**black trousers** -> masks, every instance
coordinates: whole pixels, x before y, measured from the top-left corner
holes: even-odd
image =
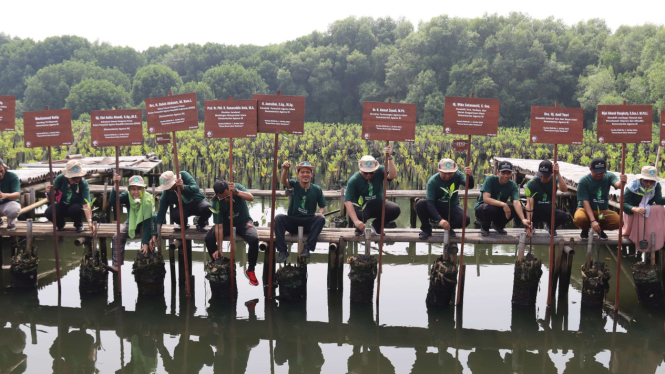
[[[533,216],[531,221],[534,223],[545,223],[549,225],[551,221],[551,210],[543,211],[533,210]],[[564,211],[555,208],[555,228],[562,226],[569,222],[569,218],[568,214]]]
[[[257,262],[259,249],[259,243],[258,232],[255,226],[250,221],[247,224],[235,225],[237,236],[242,237],[248,245],[248,271],[254,271]],[[215,235],[215,225],[208,231],[205,240],[206,248],[211,257],[214,252],[217,251],[217,241]],[[229,236],[231,231],[230,229],[230,225],[227,224],[223,226],[223,236]]]
[[[305,217],[299,217],[280,214],[275,217],[275,230],[276,248],[278,252],[287,252],[287,247],[285,239],[285,232],[288,231],[289,233],[297,235],[299,226],[302,226],[304,233],[308,233],[308,237],[305,246],[306,249],[310,251],[314,251],[316,246],[318,236],[324,226],[326,221],[324,217],[320,215]]]
[[[481,203],[476,210],[476,215],[477,219],[481,224],[482,228],[488,230],[491,223],[495,224],[498,229],[503,229],[509,221],[517,216],[513,205],[509,203],[509,206],[511,213],[510,217],[507,219],[503,208],[490,205],[485,203]]]
[[[428,208],[428,201],[425,199],[419,199],[416,205],[416,212],[421,222],[421,231],[432,234],[432,226],[429,219],[434,219]],[[449,223],[452,229],[462,228],[464,220],[463,218],[464,214],[462,206],[454,205],[456,206],[451,206]],[[445,204],[436,204],[435,207],[439,214],[443,219],[448,220],[448,206]],[[470,218],[467,213],[465,226],[470,225]]]
[[[208,221],[212,214],[211,205],[206,199],[199,202],[191,202],[183,205],[183,212],[184,216],[185,224],[187,224],[187,219],[192,216],[199,216],[198,225],[201,226],[206,226],[208,223]],[[179,209],[177,204],[170,208],[170,217],[172,224],[180,225],[180,218]]]
[[[56,209],[56,224],[57,228],[61,229],[65,226],[66,218],[70,218],[73,222],[75,228],[82,227],[82,218],[84,213],[81,204],[68,204],[63,202],[55,203]],[[44,214],[47,219],[52,222],[52,214],[53,204],[51,204],[46,210]]]
[[[365,223],[370,219],[374,219],[372,225],[378,233],[381,227],[381,221],[382,203],[376,203],[371,205],[367,203],[365,210],[363,211],[358,207],[354,205],[354,209],[358,218]],[[395,203],[390,201],[386,201],[386,209],[385,214],[386,222],[390,222],[396,220],[399,216],[401,212],[399,205]]]

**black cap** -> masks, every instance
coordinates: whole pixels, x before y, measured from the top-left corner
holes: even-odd
[[[590,167],[592,171],[596,174],[602,173],[606,173],[607,172],[605,159],[598,157],[599,158],[594,158],[591,162]]]
[[[498,170],[499,172],[504,171],[513,171],[513,166],[510,162],[506,161],[503,161],[498,164]]]
[[[541,162],[539,166],[538,171],[536,174],[538,177],[542,177],[547,178],[551,176],[553,172],[553,167],[552,163],[548,160],[545,160]]]

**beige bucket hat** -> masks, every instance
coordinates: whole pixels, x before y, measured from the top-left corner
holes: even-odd
[[[62,171],[66,178],[71,178],[82,177],[86,175],[86,173],[83,169],[81,164],[80,161],[76,160],[71,160],[69,161],[68,161],[65,167]]]
[[[365,155],[358,161],[359,169],[364,172],[366,173],[370,173],[374,172],[379,168],[379,164],[377,160],[373,157],[369,155]]]
[[[307,168],[314,172],[314,168],[313,164],[308,161],[301,161],[296,167],[296,171],[298,171],[302,168]]]
[[[458,166],[454,160],[448,158],[444,158],[439,161],[438,166],[438,170],[439,172],[450,173],[456,172],[458,170]]]
[[[160,190],[164,191],[170,189],[174,186],[176,182],[176,178],[175,174],[171,171],[167,171],[160,175],[160,184],[161,182]]]
[[[658,176],[657,170],[655,167],[651,166],[644,166],[641,170],[640,179],[649,180],[657,182],[659,182],[660,178]]]
[[[138,175],[133,175],[129,180],[129,186],[138,186],[144,188],[146,188],[146,185],[142,176]]]

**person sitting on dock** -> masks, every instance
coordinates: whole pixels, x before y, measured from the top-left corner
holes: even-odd
[[[307,241],[300,255],[305,258],[310,258],[310,252],[315,250],[317,239],[326,221],[323,214],[327,204],[320,186],[310,183],[314,173],[314,166],[308,161],[300,162],[296,167],[298,180],[287,178],[291,165],[287,160],[282,166],[281,182],[284,186],[293,188],[293,193],[289,200],[287,215],[282,214],[275,216],[275,233],[276,247],[279,253],[278,262],[285,262],[289,255],[285,239],[285,231],[298,235],[298,227],[302,225],[304,233],[308,233]]]
[[[551,220],[553,178],[552,177],[553,172],[557,172],[558,188],[561,192],[567,192],[568,188],[559,171],[559,165],[555,162],[554,164],[548,160],[544,160],[540,164],[535,178],[528,182],[526,186],[527,204],[527,212],[532,212],[532,217],[529,221],[533,223],[545,223],[546,230],[550,233],[551,231],[549,227]],[[555,208],[555,227],[554,236],[557,235],[556,228],[564,225],[569,221],[568,214],[564,211]],[[533,234],[533,230],[528,230],[527,234],[530,238]]]
[[[490,227],[491,227],[499,234],[504,235],[507,233],[504,229],[505,226],[516,214],[526,226],[530,224],[525,218],[523,209],[519,199],[519,187],[511,178],[513,171],[513,167],[511,163],[507,161],[503,161],[498,164],[499,175],[491,175],[486,178],[480,190],[481,194],[475,207],[476,216],[481,224],[481,236],[488,236]],[[507,203],[508,199],[512,199],[512,206]]]
[[[468,166],[464,168],[464,173],[459,171],[457,163],[451,159],[445,158],[438,163],[438,173],[431,176],[427,182],[426,195],[426,199],[419,199],[416,205],[416,211],[421,223],[421,232],[418,237],[424,241],[432,235],[432,227],[429,220],[437,222],[440,227],[449,231],[450,236],[454,237],[456,235],[453,229],[469,225],[470,219],[467,213],[466,219],[463,218],[464,213],[459,201],[459,193],[454,193],[465,186],[467,178],[469,178],[469,188],[473,188],[475,184],[472,174],[472,168]]]
[[[651,166],[644,166],[641,170],[641,174],[639,178],[628,183],[625,189],[623,211],[624,218],[623,235],[629,237],[632,242],[637,244],[642,240],[646,240],[649,244],[647,248],[640,248],[636,246],[639,251],[651,251],[651,233],[655,233],[655,239],[656,247],[652,250],[657,251],[661,249],[665,240],[665,234],[662,229],[665,224],[665,200],[662,196],[662,191],[656,167]]]
[[[248,246],[248,265],[245,274],[252,286],[258,286],[259,284],[255,274],[255,268],[258,257],[259,245],[258,231],[254,225],[250,216],[247,201],[253,201],[254,197],[243,185],[225,181],[226,180],[217,180],[213,186],[215,197],[212,201],[212,208],[214,225],[208,232],[205,238],[205,242],[206,248],[213,260],[217,260],[220,255],[217,244],[224,239],[218,237],[218,226],[222,225],[222,235],[225,237],[231,235],[230,221],[230,208],[229,199],[232,195],[233,201],[233,224],[236,229],[236,234],[245,240]]]
[[[157,224],[161,224],[165,223],[166,211],[170,208],[170,218],[172,223],[177,225],[173,231],[180,231],[180,213],[178,205],[178,196],[175,188],[180,187],[182,191],[182,210],[184,215],[185,229],[189,228],[187,221],[190,216],[198,216],[198,220],[196,228],[199,232],[207,232],[206,226],[209,218],[212,214],[210,210],[211,205],[206,199],[195,180],[187,171],[180,171],[180,175],[177,179],[175,175],[172,171],[168,171],[160,175],[162,195],[160,199],[159,209],[157,217]]]
[[[52,210],[55,205],[57,221],[56,224],[58,231],[64,231],[65,222],[65,218],[71,218],[77,233],[83,232],[82,213],[85,215],[90,231],[94,234],[95,230],[92,221],[92,211],[90,205],[90,195],[88,183],[83,177],[86,173],[83,169],[79,160],[69,160],[62,174],[55,178],[53,186],[46,186],[46,194],[54,193],[55,204],[52,204],[47,208],[44,214],[47,219],[52,222]]]
[[[124,256],[127,239],[134,239],[138,233],[141,237],[141,249],[138,254],[146,257],[149,251],[153,251],[157,242],[157,231],[155,223],[154,225],[155,202],[153,195],[144,190],[146,185],[142,176],[136,175],[129,179],[128,191],[121,192],[119,198],[120,204],[126,208],[128,213],[128,219],[125,223],[121,225],[120,240],[120,252],[118,255],[117,244],[117,232],[113,237],[112,246],[113,244],[112,265],[108,269],[114,272],[118,272],[118,267],[124,263]],[[113,207],[116,203],[116,196],[115,189],[113,189],[110,196],[109,202]],[[121,175],[115,174],[113,180],[119,182],[121,181]]]
[[[355,234],[360,237],[364,234],[365,224],[369,219],[374,218],[371,227],[375,234],[380,234],[381,222],[384,217],[381,217],[382,210],[383,190],[383,182],[385,171],[385,167],[379,164],[375,158],[369,155],[365,155],[358,162],[360,171],[351,176],[347,184],[344,201],[345,208],[356,229]],[[386,201],[385,210],[385,218],[386,222],[391,222],[398,218],[401,212],[399,205],[390,201]],[[388,173],[387,177],[388,181],[394,179],[397,175],[396,167],[392,156],[387,159],[388,169]],[[392,154],[392,147],[388,145],[384,149],[384,154]]]
[[[614,230],[619,229],[620,218],[617,213],[609,209],[609,193],[610,185],[619,190],[626,183],[627,179],[626,175],[622,174],[619,179],[614,173],[607,173],[606,162],[603,158],[594,158],[590,165],[590,173],[580,179],[577,188],[578,209],[575,212],[573,221],[576,226],[581,229],[580,237],[583,239],[588,239],[588,231],[590,227],[598,233],[600,240],[607,240],[608,238],[604,230]]]
[[[15,173],[8,171],[9,168],[0,157],[0,225],[2,225],[2,217],[7,217],[7,230],[16,230],[16,225],[15,224],[21,210],[20,197],[21,188],[19,178]]]

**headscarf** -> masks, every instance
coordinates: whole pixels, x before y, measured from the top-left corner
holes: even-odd
[[[151,219],[154,211],[154,196],[142,190],[140,191],[141,197],[137,199],[132,198],[131,194],[128,190],[130,206],[129,212],[129,237],[133,239],[135,236],[136,227],[145,220]]]
[[[642,199],[638,206],[642,208],[646,208],[646,213],[644,216],[648,218],[650,213],[650,207],[649,202],[655,195],[656,186],[655,185],[649,189],[648,189],[641,183],[641,179],[635,179],[628,184],[627,188],[632,192],[639,196],[642,196]]]

